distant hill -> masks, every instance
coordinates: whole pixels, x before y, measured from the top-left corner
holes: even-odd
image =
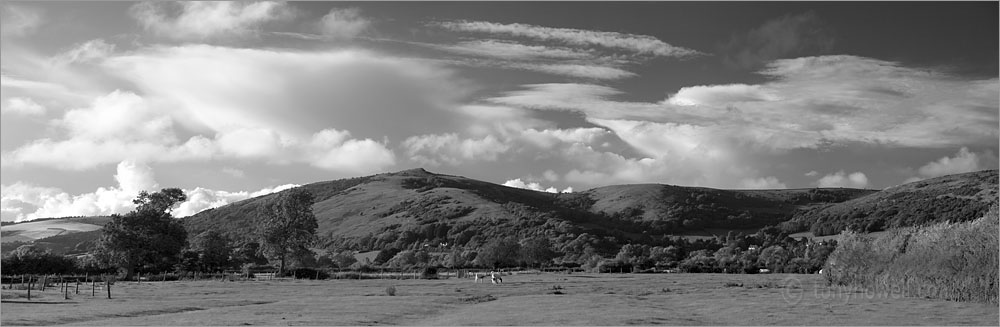
[[[701,239],[724,235],[731,231],[752,234],[762,227],[776,224],[787,233],[810,232],[818,236],[833,234],[848,228],[868,231],[940,221],[965,221],[981,216],[990,203],[997,203],[997,170],[947,176],[898,186],[881,191],[838,188],[822,188],[779,190],[727,190],[654,184],[614,185],[573,193],[553,194],[509,187],[463,177],[431,173],[422,169],[413,169],[400,172],[314,183],[301,186],[315,196],[313,208],[319,224],[320,247],[349,248],[360,251],[413,248],[443,244],[477,247],[496,237],[547,236],[558,249],[588,243],[599,251],[615,251],[617,245],[628,243],[661,244],[667,238]],[[2,226],[4,251],[23,242],[32,242],[59,253],[78,253],[87,251],[100,234],[99,228],[111,217],[78,217],[40,220]],[[216,229],[235,239],[252,238],[257,209],[278,195],[268,194],[205,211],[182,219],[191,237],[210,229]]]
[[[104,225],[112,219],[108,216],[90,216],[87,217],[47,218],[3,225],[0,229],[0,241],[2,245],[0,252],[6,254],[21,245],[32,243],[56,253],[85,253],[91,249],[99,236]]]
[[[780,226],[785,231],[809,231],[818,236],[836,234],[846,229],[868,232],[879,231],[890,228],[921,225],[943,222],[960,222],[973,220],[984,215],[990,206],[998,203],[998,170],[986,170],[975,172],[945,176],[892,187],[882,191],[839,203],[818,206],[800,213]]]
[[[519,237],[546,236],[552,239],[575,237],[585,233],[600,238],[610,237],[617,243],[645,243],[664,235],[706,234],[708,229],[723,234],[728,230],[751,230],[789,220],[800,209],[847,200],[875,192],[871,190],[843,189],[755,190],[725,190],[653,184],[607,186],[577,193],[554,194],[508,187],[458,176],[435,174],[419,168],[393,173],[310,184],[301,186],[315,195],[314,211],[319,223],[318,233],[327,247],[347,247],[362,251],[389,247],[410,248],[424,244],[446,243],[477,246],[492,238],[511,236]],[[204,211],[185,219],[185,225],[192,235],[214,228],[239,239],[252,233],[256,209],[277,195],[271,194]]]

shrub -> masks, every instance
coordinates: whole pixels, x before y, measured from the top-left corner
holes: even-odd
[[[309,268],[296,268],[292,270],[285,271],[282,277],[293,277],[297,279],[318,279],[322,280],[329,279],[330,275],[325,271],[317,269]]]
[[[395,296],[396,294],[396,288],[393,286],[389,286],[385,288],[385,291],[386,295],[391,296]]]
[[[838,249],[831,254],[824,271],[829,283],[863,287],[879,292],[899,292],[905,295],[953,300],[997,303],[1000,257],[1000,247],[998,243],[1000,219],[995,205],[985,216],[973,221],[961,223],[943,223],[930,226],[895,229],[874,237],[850,232],[841,233]]]
[[[421,279],[438,279],[438,271],[437,267],[430,266],[426,267],[425,267],[421,275]]]

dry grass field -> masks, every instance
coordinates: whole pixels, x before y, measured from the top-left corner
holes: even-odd
[[[3,290],[0,308],[0,324],[5,326],[24,325],[341,325],[994,325],[999,323],[997,305],[955,302],[869,293],[843,288],[827,287],[818,275],[626,274],[519,274],[504,277],[503,285],[477,284],[470,279],[410,280],[289,280],[224,282],[220,281],[120,282],[113,286],[110,301],[100,291],[92,298],[89,284],[67,301],[56,287],[41,293],[33,290],[32,301],[26,301],[24,290]],[[386,294],[387,286],[395,286],[395,296]]]

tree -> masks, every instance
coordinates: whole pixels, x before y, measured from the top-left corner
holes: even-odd
[[[192,242],[191,249],[198,254],[199,261],[202,271],[214,271],[231,266],[230,254],[234,251],[229,238],[214,229],[210,229],[196,236]]]
[[[510,238],[495,239],[488,242],[479,253],[476,259],[478,264],[494,268],[514,266],[518,263],[519,259],[518,255],[520,246],[517,242]]]
[[[547,237],[536,237],[525,240],[521,246],[520,252],[522,260],[531,265],[537,265],[540,267],[548,262],[557,256],[556,252],[552,250],[552,245]]]
[[[295,188],[281,193],[274,199],[260,208],[258,216],[260,220],[257,225],[257,234],[260,240],[262,253],[271,259],[280,261],[279,274],[284,273],[287,259],[289,255],[300,254],[309,252],[308,247],[316,241],[316,231],[318,224],[312,210],[313,198],[312,194],[300,188]]]
[[[154,193],[141,192],[133,202],[137,205],[136,209],[123,215],[113,215],[112,220],[105,225],[98,243],[98,252],[121,270],[127,280],[132,277],[136,268],[146,266],[160,270],[172,268],[187,241],[187,234],[180,220],[174,219],[169,212],[174,206],[186,200],[185,194],[179,188],[166,188]]]
[[[343,251],[334,255],[330,258],[333,263],[339,268],[347,268],[349,267],[358,261],[354,255],[352,251]]]

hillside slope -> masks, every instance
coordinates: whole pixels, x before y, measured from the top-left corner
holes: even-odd
[[[424,244],[446,243],[477,246],[497,237],[518,237],[545,236],[551,239],[575,237],[584,233],[616,243],[644,243],[666,234],[704,233],[707,228],[730,230],[758,228],[788,220],[798,209],[849,199],[874,192],[869,190],[837,189],[765,190],[723,190],[652,184],[609,186],[576,193],[554,194],[508,187],[458,176],[435,174],[419,168],[400,172],[304,185],[305,189],[316,195],[313,209],[319,223],[318,234],[326,247],[347,247],[362,250],[390,247],[408,248]],[[220,230],[234,238],[244,238],[252,233],[257,208],[275,196],[268,195],[205,211],[184,219],[191,235],[213,228]]]
[[[789,221],[781,225],[782,229],[791,232],[808,230],[817,235],[831,235],[847,229],[866,232],[878,231],[891,228],[921,225],[944,222],[959,222],[972,220],[984,215],[990,207],[998,202],[998,170],[985,170],[976,172],[944,176],[897,186],[840,203],[824,205],[802,212]]]

